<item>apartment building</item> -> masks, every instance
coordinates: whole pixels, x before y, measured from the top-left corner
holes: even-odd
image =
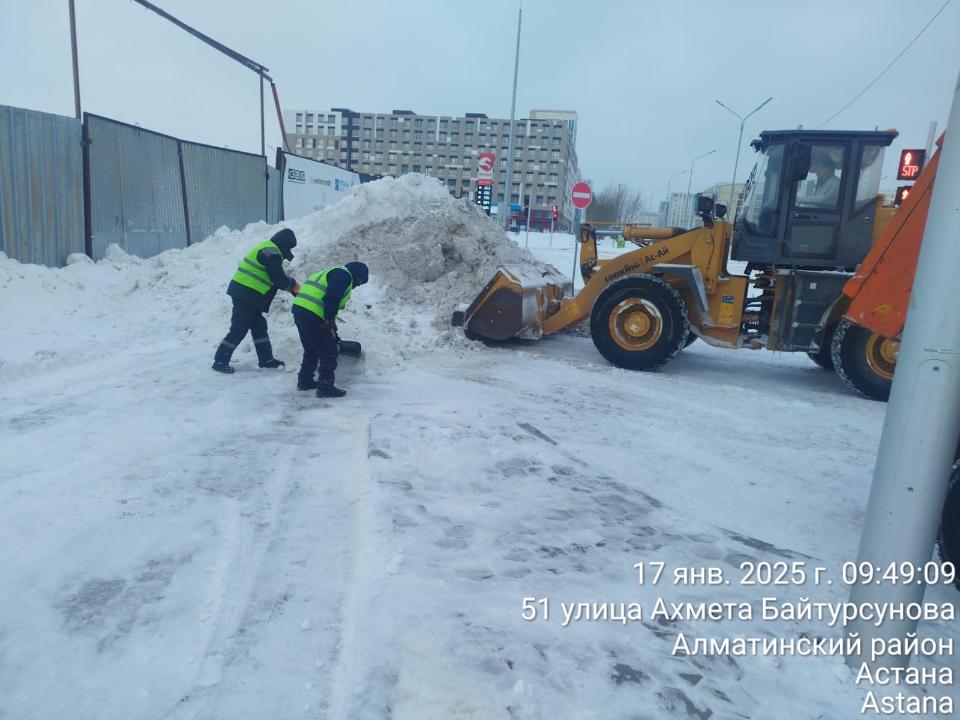
[[[510,119],[491,118],[482,113],[467,113],[462,116],[421,115],[410,110],[394,110],[388,113],[356,112],[346,108],[332,108],[328,110],[284,110],[284,118],[289,146],[294,153],[333,164],[356,172],[395,176],[416,171],[444,181],[453,195],[475,200],[478,153],[494,153],[493,201],[502,204],[507,197],[506,179],[510,129]],[[521,205],[529,203],[536,209],[548,209],[557,204],[564,219],[572,218],[571,188],[580,179],[576,151],[577,113],[572,111],[532,110],[529,118],[515,120],[513,174],[509,203]]]

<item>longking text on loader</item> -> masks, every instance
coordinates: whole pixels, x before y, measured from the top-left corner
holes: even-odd
[[[886,400],[889,393],[938,160],[935,153],[900,208],[884,207],[878,194],[884,151],[897,136],[896,131],[791,131],[766,131],[752,144],[760,156],[745,189],[743,205],[734,224],[724,221],[725,208],[706,197],[697,197],[697,212],[705,225],[694,230],[626,226],[624,236],[640,247],[611,259],[598,260],[595,231],[582,226],[580,268],[585,287],[573,296],[571,283],[555,270],[533,278],[522,268],[503,265],[465,312],[455,318],[469,336],[488,340],[539,339],[589,319],[592,340],[601,354],[613,364],[627,369],[652,370],[663,366],[698,336],[713,346],[806,352],[818,365],[834,369],[849,386],[872,399]],[[743,275],[728,270],[728,259],[746,264]]]

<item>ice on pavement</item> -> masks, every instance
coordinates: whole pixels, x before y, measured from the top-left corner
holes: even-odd
[[[536,262],[473,207],[450,197],[441,183],[412,176],[362,185],[337,206],[287,224],[300,238],[291,272],[301,280],[327,263],[361,259],[371,264],[371,283],[357,289],[341,323],[341,334],[364,342],[365,360],[343,362],[338,374],[349,394],[341,401],[323,401],[294,389],[300,350],[284,292],[269,313],[270,333],[287,372],[260,371],[248,343],[235,356],[236,376],[211,372],[213,350],[227,329],[231,304],[224,288],[245,251],[277,230],[264,224],[218,233],[199,245],[141,261],[114,248],[97,264],[76,257],[66,268],[49,269],[0,258],[0,554],[0,717],[121,719],[280,718],[477,720],[723,718],[847,720],[858,715],[863,695],[839,657],[686,657],[671,654],[678,631],[692,638],[840,637],[840,630],[809,621],[716,621],[563,622],[561,603],[629,603],[744,602],[759,614],[762,595],[836,603],[847,599],[842,584],[772,588],[637,583],[635,562],[664,561],[672,568],[717,566],[737,579],[741,561],[805,561],[833,569],[855,556],[884,407],[857,397],[803,356],[715,349],[696,342],[660,373],[629,373],[607,365],[587,338],[566,336],[498,349],[466,341],[442,322],[454,305],[471,300],[499,262]],[[571,237],[530,233],[532,253],[569,273]],[[523,598],[550,599],[551,618],[523,621]],[[959,638],[955,627],[923,623],[921,633]],[[952,588],[930,588],[928,601],[957,602]]]

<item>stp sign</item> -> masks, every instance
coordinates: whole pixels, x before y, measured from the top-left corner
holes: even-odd
[[[919,175],[925,159],[925,149],[906,149],[901,152],[897,178],[899,180],[915,180]]]
[[[572,202],[575,207],[579,209],[585,209],[592,203],[592,191],[589,185],[585,181],[580,181],[573,186],[572,191]]]
[[[495,163],[495,157],[494,153],[483,152],[478,154],[478,168],[477,181],[478,185],[492,185],[494,167]]]

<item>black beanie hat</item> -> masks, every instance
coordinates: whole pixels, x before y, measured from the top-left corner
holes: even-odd
[[[368,266],[361,262],[350,262],[345,264],[345,266],[350,272],[354,279],[354,285],[360,285],[365,284],[368,280],[369,275]]]
[[[283,257],[288,261],[292,261],[293,255],[291,251],[293,247],[296,247],[297,243],[296,237],[293,231],[288,228],[284,228],[274,234],[271,240],[281,251]]]

